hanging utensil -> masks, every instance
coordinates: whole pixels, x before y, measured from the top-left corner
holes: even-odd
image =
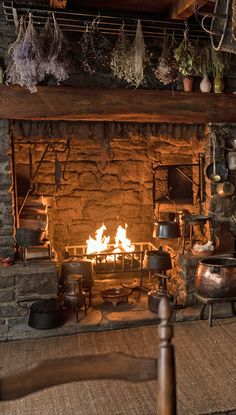
[[[227,181],[223,183],[218,183],[216,189],[218,195],[222,197],[229,197],[233,195],[235,191],[235,187],[233,183]]]
[[[221,180],[221,176],[220,176],[219,172],[216,171],[216,136],[213,132],[212,138],[213,152],[213,171],[210,175],[209,177],[211,181],[215,182],[219,182]]]

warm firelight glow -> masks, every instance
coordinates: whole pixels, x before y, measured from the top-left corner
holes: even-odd
[[[88,240],[86,241],[87,245],[87,254],[98,253],[100,253],[108,249],[108,245],[110,241],[110,236],[107,237],[102,234],[106,230],[106,226],[104,224],[96,231],[95,235],[96,235],[94,240],[90,235]],[[126,237],[126,234],[127,224],[125,224],[125,228],[123,228],[119,224],[119,226],[116,233],[115,240],[114,250],[111,252],[121,252],[122,250],[126,252],[133,252],[135,248],[134,249],[134,245],[132,245],[130,240]]]
[[[95,233],[96,236],[94,240],[90,235],[89,238],[86,242],[87,244],[87,254],[96,253],[106,250],[109,242],[110,241],[110,237],[103,236],[103,232],[106,230],[106,226],[103,224]]]
[[[122,228],[119,224],[115,238],[115,248],[120,248],[120,246],[122,247],[125,252],[133,252],[134,250],[134,245],[132,245],[130,240],[126,237],[126,234],[127,224],[125,224],[125,228]]]

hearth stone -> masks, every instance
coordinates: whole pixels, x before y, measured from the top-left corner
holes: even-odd
[[[58,284],[57,269],[56,265],[50,262],[41,263],[35,261],[23,266],[23,262],[18,262],[11,266],[7,267],[0,266],[0,340],[4,340],[9,328],[10,327],[23,319],[27,319],[28,311],[27,306],[34,301],[37,300],[49,298],[56,298],[58,294]]]

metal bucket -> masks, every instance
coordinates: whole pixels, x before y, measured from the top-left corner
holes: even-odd
[[[40,244],[43,238],[45,233],[44,230],[38,229],[37,230],[28,228],[17,228],[16,231],[16,241],[19,247],[20,246],[26,246],[24,247],[31,246],[35,246]]]

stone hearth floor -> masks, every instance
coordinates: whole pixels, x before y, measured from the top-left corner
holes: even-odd
[[[153,325],[159,323],[158,315],[149,310],[147,300],[147,293],[142,291],[139,302],[137,301],[138,293],[138,289],[134,289],[127,303],[120,303],[114,307],[111,303],[105,303],[102,299],[100,293],[102,289],[114,287],[120,287],[122,282],[126,284],[130,284],[134,281],[133,277],[121,279],[113,276],[110,280],[106,275],[106,279],[102,279],[96,280],[92,292],[92,305],[88,310],[87,316],[85,316],[84,310],[80,309],[78,315],[78,323],[76,313],[64,309],[64,322],[62,326],[52,329],[41,330],[32,328],[28,326],[28,316],[22,317],[19,322],[10,327],[5,340],[11,340],[30,339],[69,335],[78,333],[136,327],[146,325]],[[172,318],[173,322],[179,322],[199,320],[200,304],[174,310]],[[230,304],[215,304],[213,316],[213,326],[214,324],[214,319],[228,318],[232,316],[231,311]],[[205,319],[208,319],[208,310],[206,309]]]

